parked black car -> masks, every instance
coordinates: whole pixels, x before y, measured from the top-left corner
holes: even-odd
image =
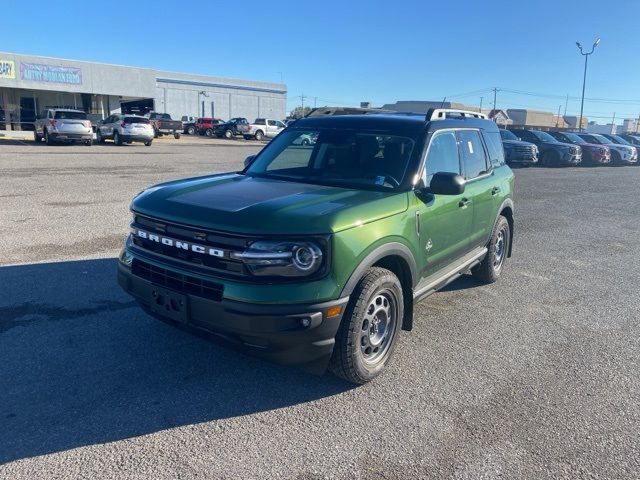
[[[582,164],[594,166],[599,165],[605,165],[611,163],[611,151],[607,146],[603,145],[590,143],[574,133],[568,132],[550,132],[548,133],[562,143],[569,143],[580,146],[582,150]]]
[[[623,133],[618,135],[637,148],[639,148],[640,146],[640,133]]]
[[[230,139],[236,136],[243,136],[249,133],[250,128],[249,123],[246,118],[237,117],[239,118],[231,118],[228,122],[219,124],[214,127],[214,134],[219,138],[226,137],[224,138]]]
[[[539,164],[546,166],[568,166],[581,164],[582,159],[582,151],[580,147],[569,143],[561,143],[548,133],[539,130],[519,129],[510,129],[514,134],[525,141],[533,143],[538,147],[540,158]]]
[[[538,161],[538,149],[536,145],[532,143],[523,141],[510,131],[504,129],[500,129],[500,136],[501,136],[504,148],[506,162],[511,166],[523,166],[527,167],[536,164]]]

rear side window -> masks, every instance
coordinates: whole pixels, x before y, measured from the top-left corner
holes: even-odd
[[[473,130],[461,130],[457,132],[465,179],[469,180],[477,177],[487,172],[487,167],[485,151],[481,139],[479,131]]]
[[[82,112],[57,111],[56,111],[55,114],[54,118],[57,119],[68,119],[85,120],[88,118],[87,117],[86,113]]]
[[[265,119],[261,118],[259,118],[255,120],[254,124],[257,125],[265,125]]]
[[[273,120],[268,120],[268,126],[276,126],[276,122]]]
[[[437,173],[446,172],[460,174],[460,164],[457,139],[454,131],[444,131],[435,133],[431,141],[428,151],[426,163],[424,183],[428,186],[433,176]]]
[[[502,140],[501,136],[499,132],[488,132],[484,131],[483,134],[487,148],[489,156],[490,163],[493,168],[497,168],[505,164],[504,151]]]

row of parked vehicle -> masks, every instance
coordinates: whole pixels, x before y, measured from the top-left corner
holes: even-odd
[[[503,141],[506,160],[511,166],[529,166],[537,164],[547,166],[596,165],[638,165],[638,149],[640,149],[640,134],[622,134],[618,135],[606,134],[562,132],[547,132],[529,129],[499,130]]]
[[[266,138],[274,138],[286,127],[285,123],[279,120],[264,118],[257,118],[253,123],[249,123],[247,119],[243,117],[239,117],[233,118],[226,122],[218,118],[206,117],[196,118],[183,115],[182,119],[183,133],[191,135],[201,135],[211,137],[224,138],[231,139],[240,136],[247,140],[252,139],[260,141]]]

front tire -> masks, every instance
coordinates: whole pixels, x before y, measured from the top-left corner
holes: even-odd
[[[147,146],[147,147],[152,145],[152,140],[150,140],[143,143],[145,144],[143,145]]]
[[[390,360],[402,322],[404,308],[402,286],[395,274],[384,268],[372,267],[359,282],[350,299],[336,337],[336,341],[329,368],[336,375],[355,384],[363,384],[372,380],[382,372]]]
[[[38,135],[36,130],[34,130],[34,142],[36,143],[40,143],[42,139],[43,138]]]
[[[49,146],[54,145],[55,142],[52,140],[46,128],[44,130],[44,136],[45,144]]]
[[[176,139],[180,139],[181,135],[179,132],[174,132],[174,138]]]
[[[500,215],[494,227],[491,238],[487,246],[488,251],[481,263],[472,269],[472,275],[477,279],[485,283],[493,283],[497,281],[503,269],[510,247],[510,226],[508,221],[504,216]]]
[[[114,143],[116,146],[120,146],[122,145],[122,141],[120,136],[118,132],[116,130],[113,135],[113,139]]]
[[[206,129],[204,133],[206,137],[212,137],[213,135],[213,130],[211,129]]]

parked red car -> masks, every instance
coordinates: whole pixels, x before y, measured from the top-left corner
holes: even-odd
[[[217,125],[224,122],[224,120],[215,118],[207,117],[203,117],[197,119],[195,126],[196,128],[196,132],[200,135],[205,135],[209,137],[213,136],[213,128]]]

